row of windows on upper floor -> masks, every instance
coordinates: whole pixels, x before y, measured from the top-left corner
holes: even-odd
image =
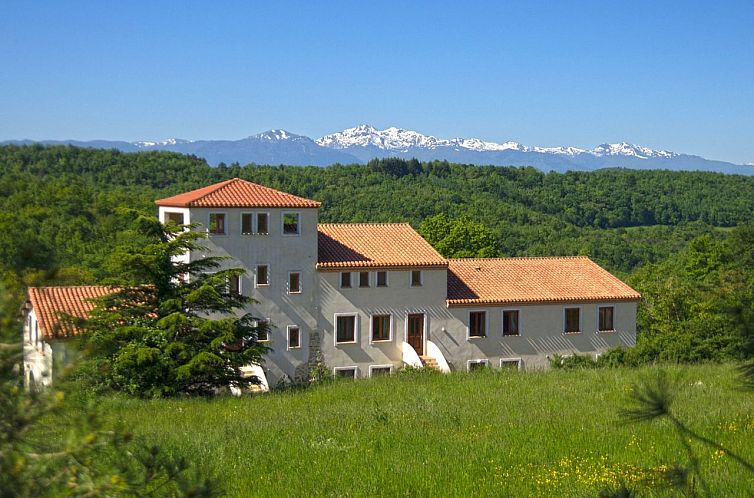
[[[356,272],[356,282],[354,282],[353,272],[340,272],[340,288],[345,289],[353,288],[357,284],[359,288],[368,288],[374,285],[376,287],[388,287],[388,271],[377,271],[373,272],[365,271]],[[422,270],[411,270],[409,277],[409,285],[412,287],[420,287],[423,285]]]
[[[373,284],[377,287],[388,287],[388,271],[379,271],[373,272],[363,271],[356,274],[359,288],[369,288]],[[256,287],[264,287],[270,285],[270,270],[269,265],[260,265],[256,265],[254,282]],[[290,294],[297,294],[302,292],[301,271],[288,272],[287,291]],[[239,294],[243,293],[241,277],[236,275],[230,278],[228,284],[230,292]],[[412,287],[422,287],[422,270],[411,270],[409,277],[409,285]],[[352,272],[340,272],[340,284],[341,288],[352,288]]]
[[[270,213],[266,212],[245,212],[240,214],[240,235],[270,235]],[[208,216],[207,225],[207,232],[211,235],[229,235],[228,222],[228,218],[227,213],[219,212],[210,212]],[[280,230],[283,235],[300,235],[300,213],[296,212],[283,212],[281,216],[281,226]],[[171,221],[177,224],[184,224],[184,214],[179,212],[171,212],[169,211],[165,213],[165,222]]]

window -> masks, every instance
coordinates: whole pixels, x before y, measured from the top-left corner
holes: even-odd
[[[225,234],[225,213],[209,213],[209,233],[216,235],[221,235]]]
[[[387,287],[387,271],[378,271],[377,273],[376,282],[376,286],[379,287]]]
[[[269,232],[269,217],[268,213],[256,213],[256,234],[262,234],[267,235]]]
[[[374,377],[381,376],[390,375],[392,371],[392,365],[371,365],[369,368],[370,377]]]
[[[476,360],[468,360],[467,365],[468,371],[471,372],[485,369],[488,365],[488,359],[478,359]]]
[[[283,213],[283,234],[288,235],[299,235],[299,213]]]
[[[368,287],[369,287],[369,272],[360,272],[359,275],[359,287],[363,288]]]
[[[232,275],[228,277],[228,292],[233,295],[241,295],[241,277],[238,275]]]
[[[241,235],[249,235],[253,233],[252,224],[252,213],[241,213]]]
[[[296,349],[301,347],[301,343],[300,330],[298,326],[291,325],[287,327],[287,332],[288,340],[287,338],[288,349]]]
[[[564,333],[580,333],[580,308],[565,308],[565,318]]]
[[[598,307],[598,330],[601,332],[614,331],[614,306],[607,306],[603,307]]]
[[[351,273],[349,272],[342,272],[340,275],[340,287],[343,288],[351,288]]]
[[[257,336],[257,341],[262,342],[266,342],[270,341],[269,320],[265,319],[258,319],[255,323],[256,332]]]
[[[268,265],[257,265],[256,270],[256,286],[265,286],[269,285],[269,274]]]
[[[357,379],[357,367],[334,367],[333,372],[334,376],[338,379]]]
[[[390,341],[391,332],[391,315],[372,315],[372,341]]]
[[[356,315],[336,315],[336,343],[356,343]]]
[[[165,223],[166,223],[170,221],[180,225],[184,223],[184,217],[183,213],[175,212],[166,212],[165,215]]]
[[[415,287],[422,286],[422,272],[419,270],[412,270],[411,272],[411,276],[410,283],[411,287]]]
[[[470,311],[469,314],[469,337],[486,337],[486,311]]]
[[[298,272],[291,272],[289,274],[288,293],[301,293],[301,274]]]
[[[519,310],[503,310],[503,336],[516,336],[520,335],[519,322]]]
[[[513,370],[513,369],[517,370],[521,369],[522,364],[522,360],[519,358],[502,358],[500,361],[500,365],[501,369],[509,369]]]

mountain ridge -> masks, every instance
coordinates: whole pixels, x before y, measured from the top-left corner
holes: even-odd
[[[16,140],[0,142],[0,144],[28,145],[38,143],[45,145],[70,145],[95,148],[112,148],[127,152],[166,150],[203,157],[212,165],[237,162],[242,163],[326,166],[337,163],[365,163],[372,159],[393,157],[426,161],[439,160],[468,164],[506,166],[533,166],[545,171],[590,170],[612,167],[639,169],[695,170],[754,175],[754,167],[707,159],[699,156],[649,148],[627,142],[600,144],[591,149],[567,146],[551,147],[530,146],[511,141],[497,143],[474,138],[460,138],[444,139],[401,128],[391,127],[380,130],[366,123],[315,139],[280,129],[273,129],[237,140],[190,140],[175,138],[129,142],[101,140],[82,141],[76,140]]]

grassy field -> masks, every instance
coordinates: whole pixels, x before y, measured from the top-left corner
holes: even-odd
[[[104,408],[150,442],[179,449],[204,470],[225,481],[230,496],[596,496],[599,490],[623,480],[629,483],[651,478],[673,463],[687,464],[683,448],[668,422],[621,425],[618,414],[637,380],[652,370],[606,370],[533,372],[480,372],[448,375],[410,374],[325,385],[304,391],[279,393],[236,399],[143,401],[117,398],[104,399]],[[682,386],[673,409],[690,427],[754,461],[754,394],[736,391],[734,367],[726,366],[669,367],[668,371]],[[754,477],[722,453],[693,443],[714,496],[748,496],[754,486]],[[641,496],[675,496],[672,492],[641,489]]]

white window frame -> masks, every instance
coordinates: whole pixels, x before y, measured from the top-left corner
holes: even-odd
[[[391,364],[386,364],[382,365],[370,365],[369,368],[369,378],[373,377],[373,371],[377,369],[388,369],[388,374],[386,375],[392,375],[393,371],[393,365]]]
[[[181,225],[185,225],[188,223],[185,223],[188,216],[186,212],[175,210],[165,210],[163,213],[163,218],[162,223],[165,224],[169,221],[169,215],[174,214],[182,215],[181,216],[183,222],[179,224]]]
[[[570,336],[573,335],[579,335],[583,333],[583,311],[582,306],[563,306],[562,325],[562,334]],[[579,331],[571,332],[566,332],[566,309],[579,309]]]
[[[466,328],[466,337],[467,341],[471,340],[484,339],[489,337],[489,314],[487,310],[479,309],[471,309],[467,311]],[[477,312],[481,312],[485,313],[484,318],[485,335],[481,336],[473,336],[470,334],[471,330],[471,321],[470,319],[471,313],[475,313]]]
[[[297,325],[288,325],[286,328],[286,338],[287,350],[297,349],[301,349],[302,338],[301,327]],[[299,346],[291,346],[290,339],[290,331],[293,327],[299,330]]]
[[[353,378],[354,380],[358,378],[358,375],[359,371],[358,366],[345,366],[343,367],[334,367],[333,370],[333,375],[336,379],[338,378],[342,378],[344,377],[339,377],[337,372],[340,371],[352,370],[353,372]]]
[[[254,270],[254,282],[255,288],[266,287],[270,287],[271,278],[270,265],[265,263],[260,263],[255,265]],[[260,284],[258,281],[258,268],[261,266],[265,266],[267,269],[267,284]]]
[[[297,211],[282,211],[281,214],[280,224],[281,230],[281,234],[284,236],[288,236],[292,237],[301,235],[301,220],[302,222],[301,212]],[[290,214],[297,215],[297,233],[285,233],[285,216]],[[269,225],[269,219],[268,222]]]
[[[511,363],[516,362],[517,364],[517,369],[521,371],[523,367],[523,363],[522,358],[518,357],[516,358],[500,358],[500,369],[505,368],[503,363]]]
[[[207,235],[214,237],[227,237],[229,232],[229,228],[228,224],[229,218],[228,213],[224,211],[210,211],[207,215]],[[224,231],[221,233],[215,233],[211,231],[211,215],[223,214],[224,220]]]
[[[376,343],[379,344],[392,342],[394,335],[394,323],[395,321],[391,313],[371,313],[369,321],[369,333],[370,343],[372,344]],[[390,321],[389,324],[389,338],[385,339],[373,340],[373,320],[375,316],[388,316]]]
[[[358,312],[350,312],[348,313],[335,313],[333,323],[333,340],[335,346],[353,344],[359,344],[360,320],[360,316]],[[341,316],[351,316],[355,317],[354,324],[354,341],[338,341],[337,326],[337,319]]]
[[[475,359],[467,360],[467,372],[471,372],[471,366],[472,364],[477,365],[481,364],[486,366],[484,367],[489,368],[489,359],[483,358],[485,359]]]
[[[389,272],[386,270],[380,270],[375,272],[375,278],[374,280],[375,284],[375,288],[385,288],[389,287]],[[379,285],[379,278],[378,274],[380,273],[384,273],[385,275],[385,285],[383,286]]]
[[[293,271],[288,273],[288,280],[286,285],[287,289],[287,294],[291,295],[303,294],[303,287],[302,278],[303,272],[299,271]],[[294,274],[298,274],[299,278],[299,291],[291,291],[290,287],[291,277]]]
[[[616,316],[616,306],[612,304],[608,304],[604,305],[598,305],[596,313],[596,326],[598,334],[613,334],[617,332],[617,329],[615,328]],[[608,330],[600,330],[600,308],[613,308],[613,317],[612,315],[613,323],[613,328]]]
[[[418,270],[409,270],[408,274],[409,280],[409,287],[412,288],[416,288],[423,287],[424,283],[424,272],[420,269]],[[414,285],[413,282],[413,278],[412,276],[414,271],[418,271],[419,273],[419,281],[418,285]]]
[[[342,289],[353,289],[353,283],[352,272],[348,271],[344,271],[342,272],[338,272],[338,276],[339,288]],[[344,274],[348,274],[349,276],[349,286],[346,287],[341,284],[343,283],[342,276]]]
[[[227,286],[227,290],[230,295],[231,290],[230,288],[231,286],[230,278],[237,278],[238,280],[238,294],[239,296],[243,296],[243,275],[239,275],[235,276],[230,276],[228,277]]]
[[[267,343],[272,343],[272,326],[270,318],[262,318],[260,319],[268,325],[267,332],[267,339],[265,340],[258,340],[258,342]],[[254,327],[257,327],[259,324],[259,320],[255,320],[254,323]]]
[[[239,231],[240,235],[244,236],[244,237],[253,235],[255,231],[254,228],[254,224],[255,216],[253,212],[248,211],[244,211],[239,214]],[[244,215],[251,215],[251,230],[248,234],[243,232],[243,219]]]
[[[501,318],[501,331],[502,337],[520,337],[523,335],[522,330],[523,329],[522,322],[522,310],[519,308],[504,308],[501,312],[500,316]],[[505,312],[510,312],[514,311],[518,312],[518,334],[514,335],[510,334],[505,334],[504,330],[505,324],[504,316]]]
[[[270,234],[270,222],[271,216],[269,212],[265,211],[254,211],[253,214],[253,218],[252,222],[253,228],[252,233],[255,235],[259,235],[266,236]],[[261,214],[265,214],[267,217],[267,232],[263,233],[259,232],[258,221],[258,216]]]

